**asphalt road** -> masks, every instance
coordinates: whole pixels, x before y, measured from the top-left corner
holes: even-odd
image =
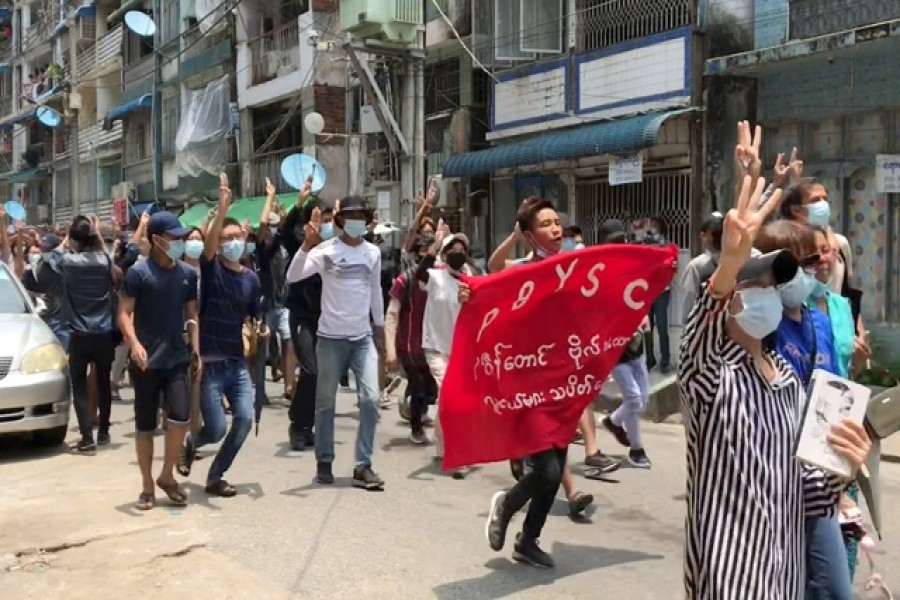
[[[198,460],[190,480],[191,505],[182,511],[160,506],[149,514],[137,514],[130,508],[139,491],[139,476],[134,462],[131,405],[118,402],[114,408],[113,444],[94,457],[78,457],[7,443],[0,445],[0,555],[21,554],[25,549],[84,545],[84,540],[110,539],[152,526],[157,540],[168,541],[188,532],[202,542],[165,555],[173,566],[196,545],[228,566],[215,568],[241,574],[225,593],[194,589],[193,598],[429,599],[437,600],[495,598],[536,599],[617,597],[631,600],[683,598],[681,581],[684,469],[684,435],[680,424],[644,424],[644,440],[654,467],[649,471],[623,468],[604,483],[577,477],[580,488],[596,497],[586,519],[571,521],[564,499],[558,499],[540,542],[556,558],[556,569],[544,572],[511,561],[511,541],[522,517],[515,519],[505,551],[492,553],[484,538],[484,521],[491,493],[512,483],[505,464],[484,466],[458,481],[441,473],[432,460],[433,448],[414,447],[406,441],[407,430],[394,409],[382,412],[375,466],[387,483],[384,492],[367,492],[350,487],[356,419],[354,394],[342,394],[338,406],[336,484],[328,488],[313,483],[315,464],[312,453],[293,453],[287,443],[287,411],[278,401],[264,411],[258,438],[252,433],[227,477],[241,492],[235,499],[208,499],[201,488],[211,459]],[[896,588],[900,586],[900,547],[887,509],[887,535],[879,566]],[[893,462],[883,465],[885,504],[900,496],[900,466]],[[77,567],[93,578],[103,578],[102,565],[80,558]],[[579,472],[584,447],[572,445],[569,460]],[[29,589],[30,581],[0,570],[0,578]],[[620,451],[603,432],[600,442],[607,451]],[[268,385],[274,398],[280,386]],[[170,597],[159,592],[141,597]]]

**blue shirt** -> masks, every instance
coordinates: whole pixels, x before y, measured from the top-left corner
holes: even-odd
[[[261,289],[259,278],[253,271],[244,267],[239,271],[234,271],[223,265],[217,257],[211,261],[201,255],[200,262],[200,281],[201,287],[200,302],[200,344],[201,356],[205,359],[214,359],[243,358],[242,326],[247,317],[258,318]]]
[[[819,311],[803,310],[801,323],[786,316],[783,317],[776,333],[776,351],[785,359],[807,387],[812,374],[809,359],[813,345],[813,329],[815,333],[816,359],[812,369],[818,368],[840,376],[834,342],[834,338],[830,321],[827,315]]]
[[[184,309],[186,304],[197,299],[197,276],[193,268],[178,260],[172,268],[164,268],[152,258],[134,264],[127,272],[122,282],[121,293],[135,300],[134,313],[134,325],[137,338],[148,354],[148,369],[163,370],[185,365],[190,359],[190,352],[184,338]]]

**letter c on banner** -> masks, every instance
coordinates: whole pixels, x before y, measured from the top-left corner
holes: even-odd
[[[624,291],[623,298],[626,305],[633,310],[640,310],[644,308],[646,304],[644,301],[638,301],[634,300],[633,295],[635,289],[640,288],[645,291],[649,289],[649,285],[646,280],[638,279],[627,285]]]
[[[485,314],[482,324],[479,330],[476,342],[480,342],[481,337],[485,329],[496,319],[499,314],[499,308],[495,308]]]

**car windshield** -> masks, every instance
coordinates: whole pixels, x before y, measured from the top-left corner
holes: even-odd
[[[0,314],[20,314],[29,313],[30,309],[24,296],[15,281],[11,272],[4,266],[0,266]]]

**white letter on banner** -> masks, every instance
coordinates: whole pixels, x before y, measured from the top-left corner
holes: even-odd
[[[596,276],[596,272],[601,271],[605,269],[605,263],[597,263],[589,270],[587,277],[592,284],[591,287],[587,287],[583,286],[581,289],[583,296],[587,298],[591,297],[596,294],[599,289],[600,282]]]
[[[571,262],[566,270],[564,271],[561,264],[556,264],[556,272],[559,278],[559,285],[557,291],[562,290],[566,281],[571,275],[574,269],[577,264],[579,259],[576,259]]]
[[[496,318],[499,314],[499,308],[495,308],[485,314],[482,324],[477,337],[476,342],[480,342],[481,337],[483,333],[487,326],[491,324]]]
[[[521,286],[518,298],[512,307],[512,310],[517,310],[523,307],[533,293],[535,285],[530,279]]]
[[[633,293],[636,288],[640,288],[645,291],[649,289],[648,281],[641,279],[632,282],[625,287],[623,298],[626,305],[633,310],[640,310],[644,307],[646,303],[642,301],[637,301],[633,299]]]

